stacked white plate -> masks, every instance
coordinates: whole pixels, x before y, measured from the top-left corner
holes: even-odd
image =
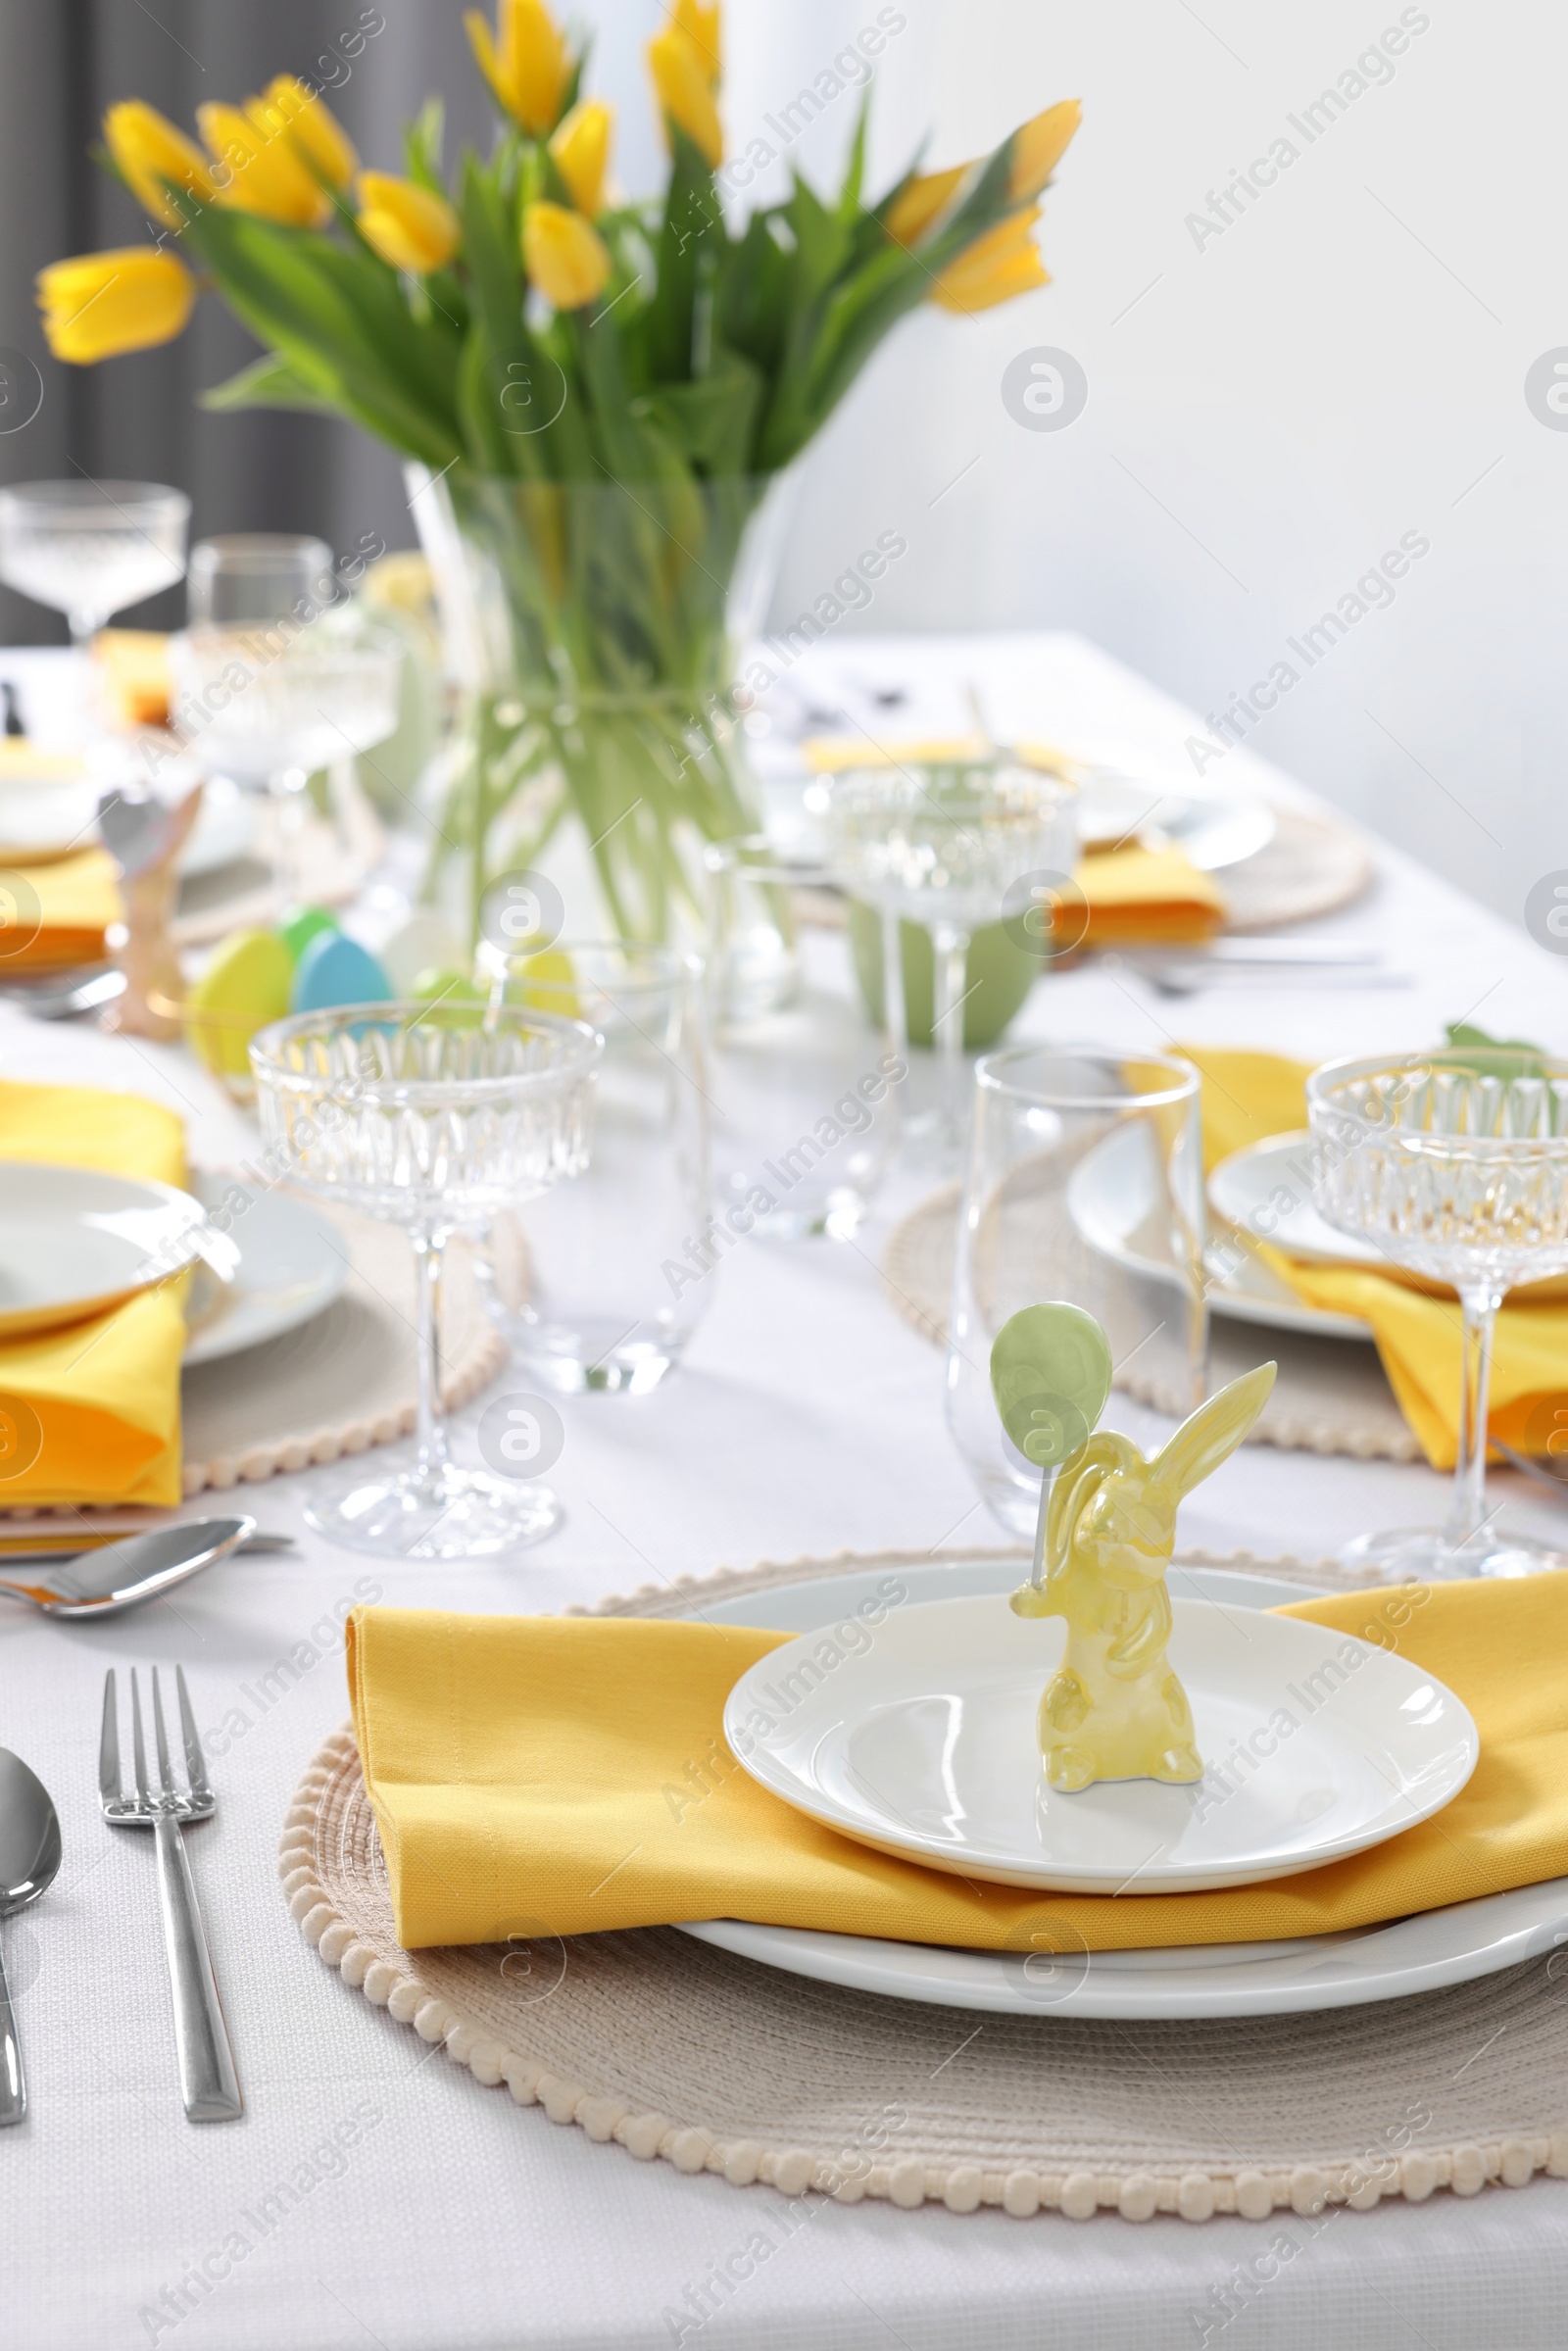
[[[1295,2012],[1403,1995],[1507,1967],[1568,1936],[1568,1881],[1537,1886],[1371,1928],[1271,1943],[1090,1952],[1050,1909],[1051,1892],[1153,1893],[1268,1883],[1372,1847],[1441,1810],[1466,1783],[1479,1755],[1475,1723],[1453,1693],[1406,1659],[1356,1641],[1306,1621],[1258,1613],[1310,1592],[1289,1579],[1173,1567],[1171,1660],[1188,1690],[1208,1773],[1196,1788],[1126,1780],[1062,1794],[1044,1784],[1033,1717],[1065,1637],[1060,1620],[1018,1620],[1005,1602],[1021,1572],[1015,1560],[898,1571],[906,1599],[834,1645],[841,1662],[827,1671],[822,1641],[879,1595],[875,1570],[703,1605],[704,1620],[802,1630],[744,1675],[729,1697],[725,1730],[748,1771],[788,1803],[865,1844],[973,1879],[1041,1889],[1015,1951],[961,1950],[723,1920],[691,1923],[683,1931],[771,1966],[894,1996],[995,2011],[1142,2018]],[[1256,1733],[1281,1708],[1295,1725],[1257,1769]]]

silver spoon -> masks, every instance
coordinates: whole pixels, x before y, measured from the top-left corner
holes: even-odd
[[[49,1887],[61,1864],[61,1839],[58,1818],[48,1793],[31,1770],[9,1750],[0,1747],[0,1918],[29,1905]],[[0,1957],[0,2127],[21,2122],[26,2113],[26,2093],[19,2038],[3,1965]]]
[[[162,1594],[224,1557],[256,1533],[256,1521],[248,1515],[187,1522],[121,1540],[68,1559],[39,1560],[27,1581],[0,1576],[0,1592],[28,1601],[49,1615],[78,1619],[113,1616]]]

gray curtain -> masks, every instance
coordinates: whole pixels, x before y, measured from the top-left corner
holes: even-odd
[[[145,239],[140,208],[91,158],[105,107],[120,97],[141,96],[190,131],[195,106],[209,100],[240,101],[285,71],[318,83],[368,165],[399,170],[398,127],[431,90],[446,94],[448,157],[464,143],[489,144],[491,107],[470,59],[458,0],[0,0],[0,346],[30,361],[42,376],[43,402],[29,423],[0,434],[0,481],[112,474],[177,484],[193,497],[192,538],[233,529],[312,529],[346,551],[374,531],[392,548],[414,544],[396,455],[337,421],[268,411],[212,416],[195,406],[195,395],[241,367],[257,348],[215,298],[204,299],[188,331],[172,345],[80,368],[56,364],[44,344],[33,297],[34,272],[53,259]],[[0,587],[0,643],[64,642],[64,620]],[[177,626],[184,615],[181,589],[122,617],[139,625]],[[384,21],[354,55],[360,26]]]

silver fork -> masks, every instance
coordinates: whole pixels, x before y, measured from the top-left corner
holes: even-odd
[[[99,1765],[101,1808],[106,1822],[115,1827],[151,1827],[154,1831],[167,1959],[170,1972],[180,2081],[186,2118],[195,2123],[239,2118],[243,2105],[213,1970],[202,1916],[182,1837],[182,1823],[211,1818],[217,1810],[181,1667],[175,1669],[188,1793],[178,1793],[172,1769],[157,1667],[151,1674],[153,1719],[159,1780],[156,1792],[149,1788],[139,1690],[135,1668],[130,1671],[135,1795],[126,1797],[122,1787],[115,1669],[106,1674]]]

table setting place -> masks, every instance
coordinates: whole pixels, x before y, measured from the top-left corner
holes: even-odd
[[[172,344],[200,297],[228,308],[263,351],[203,400],[217,434],[254,406],[338,417],[395,451],[408,546],[264,527],[301,509],[280,487],[224,508],[264,526],[197,535],[212,498],[90,469],[0,486],[0,582],[68,623],[71,645],[0,649],[0,2133],[19,2343],[335,2345],[1052,2343],[1553,2342],[1568,2153],[1568,1001],[1554,955],[1089,639],[1060,629],[840,627],[910,550],[887,529],[791,630],[769,625],[808,447],[905,312],[987,310],[1048,283],[1031,233],[1080,124],[1076,100],[1046,106],[966,167],[873,172],[861,118],[839,187],[739,220],[722,158],[718,9],[679,0],[646,51],[669,182],[656,203],[622,197],[587,44],[534,0],[466,19],[496,139],[443,163],[440,99],[405,127],[406,176],[367,166],[314,78],[193,107],[198,138],[134,97],[109,105],[101,157],[157,240],[44,268],[41,328],[58,374]],[[1038,353],[1022,420],[1074,396],[1067,354]],[[1406,531],[1376,576],[1400,580],[1429,543]]]

